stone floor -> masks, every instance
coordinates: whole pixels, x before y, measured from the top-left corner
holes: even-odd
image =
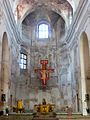
[[[70,116],[66,115],[59,115],[58,114],[57,119],[55,118],[51,119],[53,118],[49,119],[51,118],[47,119],[49,118],[44,119],[46,118],[40,119],[42,118],[38,119],[34,119],[36,118],[33,119],[33,117],[32,115],[28,114],[13,114],[15,115],[11,115],[5,116],[7,115],[0,116],[0,120],[84,120],[90,120],[90,116],[87,116],[75,115]]]
[[[63,118],[59,118],[59,120],[90,120],[90,117],[61,117]]]

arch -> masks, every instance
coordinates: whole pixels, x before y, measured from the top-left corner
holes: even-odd
[[[70,5],[72,6],[73,12],[74,13],[76,8],[75,7],[75,2],[73,0],[71,1],[72,0],[67,0]]]
[[[4,32],[2,40],[2,55],[1,64],[2,62],[1,67],[1,97],[4,93],[5,95],[5,102],[8,103],[9,93],[9,71],[10,73],[9,68],[10,64],[9,60],[10,62],[9,55],[10,54],[9,51],[8,39],[7,34],[8,33]]]
[[[65,22],[66,24],[66,26],[68,26],[68,22],[67,19],[63,13],[63,11],[61,12],[53,5],[51,8],[51,10],[55,12],[60,15]],[[24,13],[23,17],[21,17],[20,23],[22,23],[22,22],[25,18],[25,17],[37,9],[38,6],[32,8],[28,8],[26,12]],[[47,5],[47,7],[48,7],[48,6]]]
[[[39,39],[42,38],[48,38],[48,32],[49,34],[48,29],[48,25],[44,23],[42,23],[38,25],[38,33]]]
[[[51,29],[51,27],[48,21],[46,20],[40,20],[37,22],[37,26],[36,29],[37,33],[36,34],[38,35],[36,35],[38,39],[47,39],[51,36],[47,33],[50,33]],[[42,26],[43,26],[43,27],[42,28]],[[45,27],[46,27],[46,28],[45,29]]]
[[[81,73],[81,81],[80,79],[81,87],[81,96],[82,104],[81,102],[82,106],[82,111],[83,115],[87,115],[87,109],[86,111],[87,107],[90,107],[90,104],[89,106],[88,101],[86,97],[86,96],[90,91],[88,88],[89,87],[88,84],[90,84],[90,81],[89,83],[90,79],[89,81],[87,81],[87,76],[89,69],[89,63],[90,65],[89,60],[89,46],[87,34],[84,32],[81,34],[80,41],[80,65],[81,71],[80,69]]]
[[[56,6],[57,5],[52,4],[54,5],[50,4],[52,5],[47,5],[47,7],[59,14],[65,21],[67,26],[68,24],[67,19],[63,12],[63,11],[60,6],[59,10]],[[24,9],[27,9],[23,11],[25,12],[23,12],[21,18],[20,19],[20,23],[22,23],[22,22],[28,14],[34,11],[35,11],[35,10],[39,5],[37,1],[37,5],[35,5],[32,7],[28,6],[28,7]],[[75,9],[75,5],[74,1],[66,0],[67,2],[71,7],[74,13]],[[21,3],[19,2],[21,1],[17,0],[15,1],[16,5],[17,6]],[[17,7],[15,8],[17,9]]]

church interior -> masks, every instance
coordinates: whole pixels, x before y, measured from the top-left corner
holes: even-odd
[[[14,110],[17,105],[18,101],[22,100],[24,111],[24,113],[32,113],[35,109],[35,105],[44,104],[42,101],[44,100],[45,104],[50,104],[55,107],[54,110],[57,114],[62,113],[66,113],[67,107],[72,109],[72,113],[79,113],[87,117],[90,113],[90,66],[89,68],[90,62],[90,17],[90,0],[0,0],[0,60],[0,112],[8,106],[10,113],[14,113]]]

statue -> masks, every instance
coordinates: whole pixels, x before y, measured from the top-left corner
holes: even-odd
[[[17,103],[17,105],[15,106],[13,106],[13,112],[17,112],[16,113],[20,112],[20,113],[24,112],[24,108],[23,101],[22,100],[18,100]]]
[[[23,112],[24,106],[23,105],[23,101],[22,100],[18,100],[17,103],[17,108],[20,113]]]
[[[46,105],[46,100],[47,99],[43,98],[42,103],[44,105]]]

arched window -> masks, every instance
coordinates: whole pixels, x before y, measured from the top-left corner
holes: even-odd
[[[40,20],[37,22],[36,31],[36,36],[38,40],[45,40],[45,41],[51,38],[51,25],[48,20],[42,20],[44,19]]]
[[[49,38],[48,37],[49,32],[49,28],[48,24],[41,23],[43,24],[39,24],[38,29],[38,35],[39,39]]]

